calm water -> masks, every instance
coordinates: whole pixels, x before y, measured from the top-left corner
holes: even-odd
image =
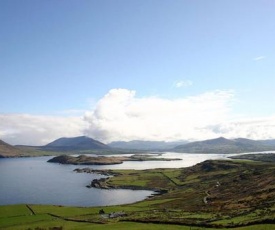
[[[63,165],[46,162],[52,157],[38,157],[34,158],[0,159],[0,205],[28,203],[29,204],[47,204],[77,206],[100,206],[122,204],[131,203],[142,200],[152,193],[149,191],[136,191],[119,189],[117,190],[102,190],[93,188],[89,189],[85,187],[94,179],[102,176],[93,174],[77,173],[72,171],[79,166],[71,165]],[[189,154],[167,153],[160,157],[182,158],[182,161],[159,162],[160,161],[142,162],[125,162],[119,165],[105,166],[89,166],[96,169],[137,169],[160,168],[174,168],[190,166],[207,159],[211,159],[224,158],[225,156],[217,154]]]

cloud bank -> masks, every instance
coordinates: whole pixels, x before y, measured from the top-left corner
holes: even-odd
[[[207,130],[211,130],[214,133],[221,136],[225,136],[228,138],[232,138],[243,137],[251,139],[275,139],[275,116],[271,116],[269,117],[260,118],[254,119],[242,119],[237,121],[227,122],[223,122],[214,126],[212,126],[206,127]]]
[[[113,141],[148,140],[168,141],[185,140],[203,140],[223,136],[227,138],[234,138],[241,137],[255,139],[268,139],[275,138],[275,116],[260,118],[254,118],[233,120],[234,114],[231,107],[235,99],[234,91],[213,91],[190,97],[174,99],[169,99],[157,97],[137,97],[135,91],[124,89],[112,89],[102,98],[97,103],[93,110],[85,112],[82,116],[64,117],[66,116],[39,116],[24,114],[0,114],[0,139],[12,144],[43,145],[61,137],[71,137],[75,136],[86,135],[105,143]]]
[[[86,132],[87,135],[96,137],[107,142],[119,140],[133,140],[137,139],[146,140],[177,140],[188,139],[209,138],[213,137],[213,133],[207,132],[203,127],[216,124],[228,119],[228,115],[230,110],[230,104],[234,94],[230,91],[217,91],[205,93],[197,96],[180,99],[166,99],[155,97],[137,98],[134,91],[123,89],[113,89],[99,101],[94,111],[85,114],[85,120],[90,124]]]
[[[78,136],[83,134],[83,130],[86,128],[86,124],[81,117],[67,117],[45,116],[38,116],[26,114],[0,114],[0,138],[7,142],[11,144],[39,145],[43,145],[48,143],[58,138],[65,136]]]

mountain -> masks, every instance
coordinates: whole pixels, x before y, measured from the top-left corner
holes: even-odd
[[[260,140],[260,142],[266,145],[271,146],[275,146],[275,139],[269,139],[267,140]]]
[[[19,149],[1,140],[0,141],[0,158],[11,157],[19,157],[23,155],[22,151]]]
[[[203,141],[199,141],[177,146],[172,150],[177,152],[194,153],[226,153],[224,154],[231,153],[238,153],[251,152],[264,151],[275,150],[275,146],[268,145],[260,141],[257,141],[243,138],[239,138],[230,140],[222,137]]]
[[[129,142],[123,141],[111,142],[111,143],[107,145],[113,148],[123,149],[142,150],[159,150],[170,149],[175,147],[184,143],[187,143],[184,141],[173,142],[157,141],[148,141],[134,140],[132,141],[127,141]]]
[[[77,137],[65,138],[66,137],[60,138],[42,147],[42,149],[46,150],[59,151],[81,150],[93,150],[110,149],[110,147],[98,141],[88,137],[84,136],[79,136],[81,137]]]

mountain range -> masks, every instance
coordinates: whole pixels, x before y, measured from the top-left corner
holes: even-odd
[[[124,152],[129,150],[146,151],[151,151],[155,150],[176,152],[183,153],[221,153],[223,154],[234,153],[255,152],[275,150],[275,140],[253,140],[242,138],[232,139],[228,139],[221,137],[219,138],[202,141],[191,142],[182,144],[182,142],[142,141],[118,142],[114,142],[108,145],[86,136],[80,136],[80,137],[60,138],[44,146],[13,146],[0,140],[0,157],[12,157],[29,156],[32,150],[33,155],[35,155],[36,151],[45,154],[45,153],[54,155],[58,152],[63,152],[69,154],[85,151],[98,150],[103,153],[101,150],[106,150],[110,152],[115,152],[119,149],[124,149]]]
[[[242,138],[232,139],[227,139],[223,137],[202,141],[198,141],[189,143],[182,145],[176,146],[176,147],[172,149],[172,151],[186,153],[222,153],[226,154],[231,153],[237,153],[267,151],[275,150],[275,141],[273,140],[253,140]]]
[[[168,142],[164,141],[146,141],[138,140],[135,140],[131,141],[127,141],[129,142],[123,141],[118,141],[109,143],[108,146],[113,147],[111,148],[124,149],[143,150],[148,150],[152,151],[157,150],[162,150],[171,149],[179,145],[181,145],[187,143],[187,141]]]

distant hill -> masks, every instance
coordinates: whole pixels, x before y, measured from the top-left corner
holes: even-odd
[[[258,141],[242,138],[235,139],[231,140],[222,137],[203,141],[199,141],[177,146],[172,150],[177,152],[194,153],[226,153],[224,154],[231,153],[238,153],[251,152],[264,151],[275,150],[275,146],[269,145],[261,141]]]
[[[77,137],[65,138],[66,137],[60,138],[46,145],[41,147],[41,149],[45,150],[58,151],[64,151],[83,150],[93,150],[110,149],[110,147],[98,141],[88,137],[84,136],[79,136],[81,137]]]
[[[132,141],[127,141],[129,142],[123,141],[111,142],[111,143],[107,145],[113,148],[123,149],[142,150],[161,150],[170,149],[182,144],[187,143],[184,141],[173,142],[157,141],[146,141],[138,140],[134,140]]]
[[[275,139],[270,139],[266,140],[262,140],[258,141],[261,142],[263,144],[270,146],[275,146]]]
[[[0,141],[0,158],[13,157],[19,157],[23,155],[23,152],[19,149],[1,140]]]

